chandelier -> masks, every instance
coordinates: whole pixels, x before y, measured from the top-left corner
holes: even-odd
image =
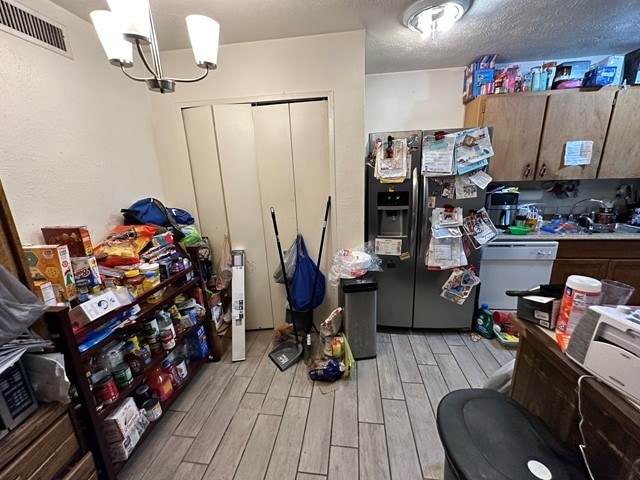
[[[148,0],[108,0],[109,10],[97,10],[90,13],[91,18],[101,43],[109,61],[114,66],[119,67],[126,76],[134,81],[145,82],[151,91],[162,93],[174,92],[176,82],[191,83],[204,79],[212,69],[216,69],[219,40],[219,23],[210,18],[202,15],[190,15],[185,18],[196,65],[205,70],[199,77],[188,79],[166,77],[163,72],[153,19]],[[142,63],[151,75],[150,77],[139,77],[131,74],[126,70],[133,66],[133,45],[135,45]],[[144,50],[147,45],[150,51],[151,63]]]

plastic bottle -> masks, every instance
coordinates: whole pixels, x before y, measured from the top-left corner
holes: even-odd
[[[158,399],[162,402],[168,399],[173,393],[173,388],[170,376],[157,367],[148,374],[147,384],[152,393],[153,397]]]
[[[482,336],[488,339],[494,338],[493,322],[492,317],[493,317],[493,313],[489,308],[487,303],[482,304],[474,321],[474,330]]]
[[[556,326],[556,340],[563,352],[567,348],[571,335],[577,324],[591,305],[597,305],[600,299],[602,286],[601,282],[593,278],[579,275],[571,275],[567,279]]]

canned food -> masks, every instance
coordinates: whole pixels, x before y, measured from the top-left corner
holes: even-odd
[[[133,378],[131,370],[129,364],[123,362],[115,367],[112,371],[113,376],[118,389],[124,389],[129,387],[133,383]]]
[[[172,330],[167,329],[161,331],[160,338],[161,343],[164,350],[170,350],[174,348],[176,344],[174,335]]]
[[[158,334],[153,334],[155,335],[148,335],[147,338],[148,343],[151,355],[156,354],[162,350],[162,347],[160,342],[160,338]]]
[[[143,408],[143,406],[148,400],[152,399],[151,393],[148,385],[143,384],[136,389],[134,393],[134,400],[136,404],[139,408]]]
[[[186,362],[185,357],[181,356],[178,356],[171,361],[176,371],[176,374],[179,379],[180,383],[185,380],[188,374],[188,370]]]
[[[106,404],[110,404],[117,400],[118,396],[118,390],[115,381],[111,375],[107,375],[99,380],[94,384],[94,389],[98,403]]]
[[[143,330],[147,337],[154,334],[159,334],[159,329],[157,321],[154,317],[147,319],[143,324]]]
[[[142,406],[146,417],[151,422],[159,419],[162,414],[162,408],[159,399],[150,399],[145,402]]]

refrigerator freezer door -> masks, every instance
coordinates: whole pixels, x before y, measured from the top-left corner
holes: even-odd
[[[401,183],[385,184],[380,182],[374,176],[374,170],[371,166],[366,167],[366,238],[374,244],[378,239],[380,248],[378,255],[382,261],[383,272],[375,272],[378,284],[377,325],[397,327],[411,327],[413,314],[414,276],[416,258],[415,253],[417,237],[416,226],[418,212],[417,207],[420,185],[420,181],[421,131],[409,131],[407,132],[388,132],[370,135],[369,143],[371,151],[377,137],[385,142],[391,137],[397,139],[406,138],[411,156],[410,177]],[[399,248],[393,249],[394,244]]]

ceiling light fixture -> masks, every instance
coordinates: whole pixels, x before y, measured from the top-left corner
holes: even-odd
[[[104,50],[111,64],[120,68],[127,77],[136,81],[145,82],[150,90],[161,93],[174,93],[176,82],[192,83],[204,79],[210,71],[217,68],[217,59],[219,40],[219,23],[210,18],[200,15],[190,15],[185,18],[196,65],[206,70],[202,75],[191,79],[173,78],[165,77],[162,68],[154,24],[148,0],[108,0],[109,10],[99,10],[91,12],[90,16]],[[125,70],[133,66],[133,44],[135,44],[143,64],[152,77],[136,77]],[[148,60],[143,49],[146,44],[150,46],[152,65]]]
[[[443,32],[449,30],[457,20],[459,20],[470,7],[472,0],[454,0],[443,3],[439,0],[418,0],[408,7],[403,16],[403,22],[406,27],[413,31],[418,32],[424,35],[431,35],[434,40],[437,32]]]

